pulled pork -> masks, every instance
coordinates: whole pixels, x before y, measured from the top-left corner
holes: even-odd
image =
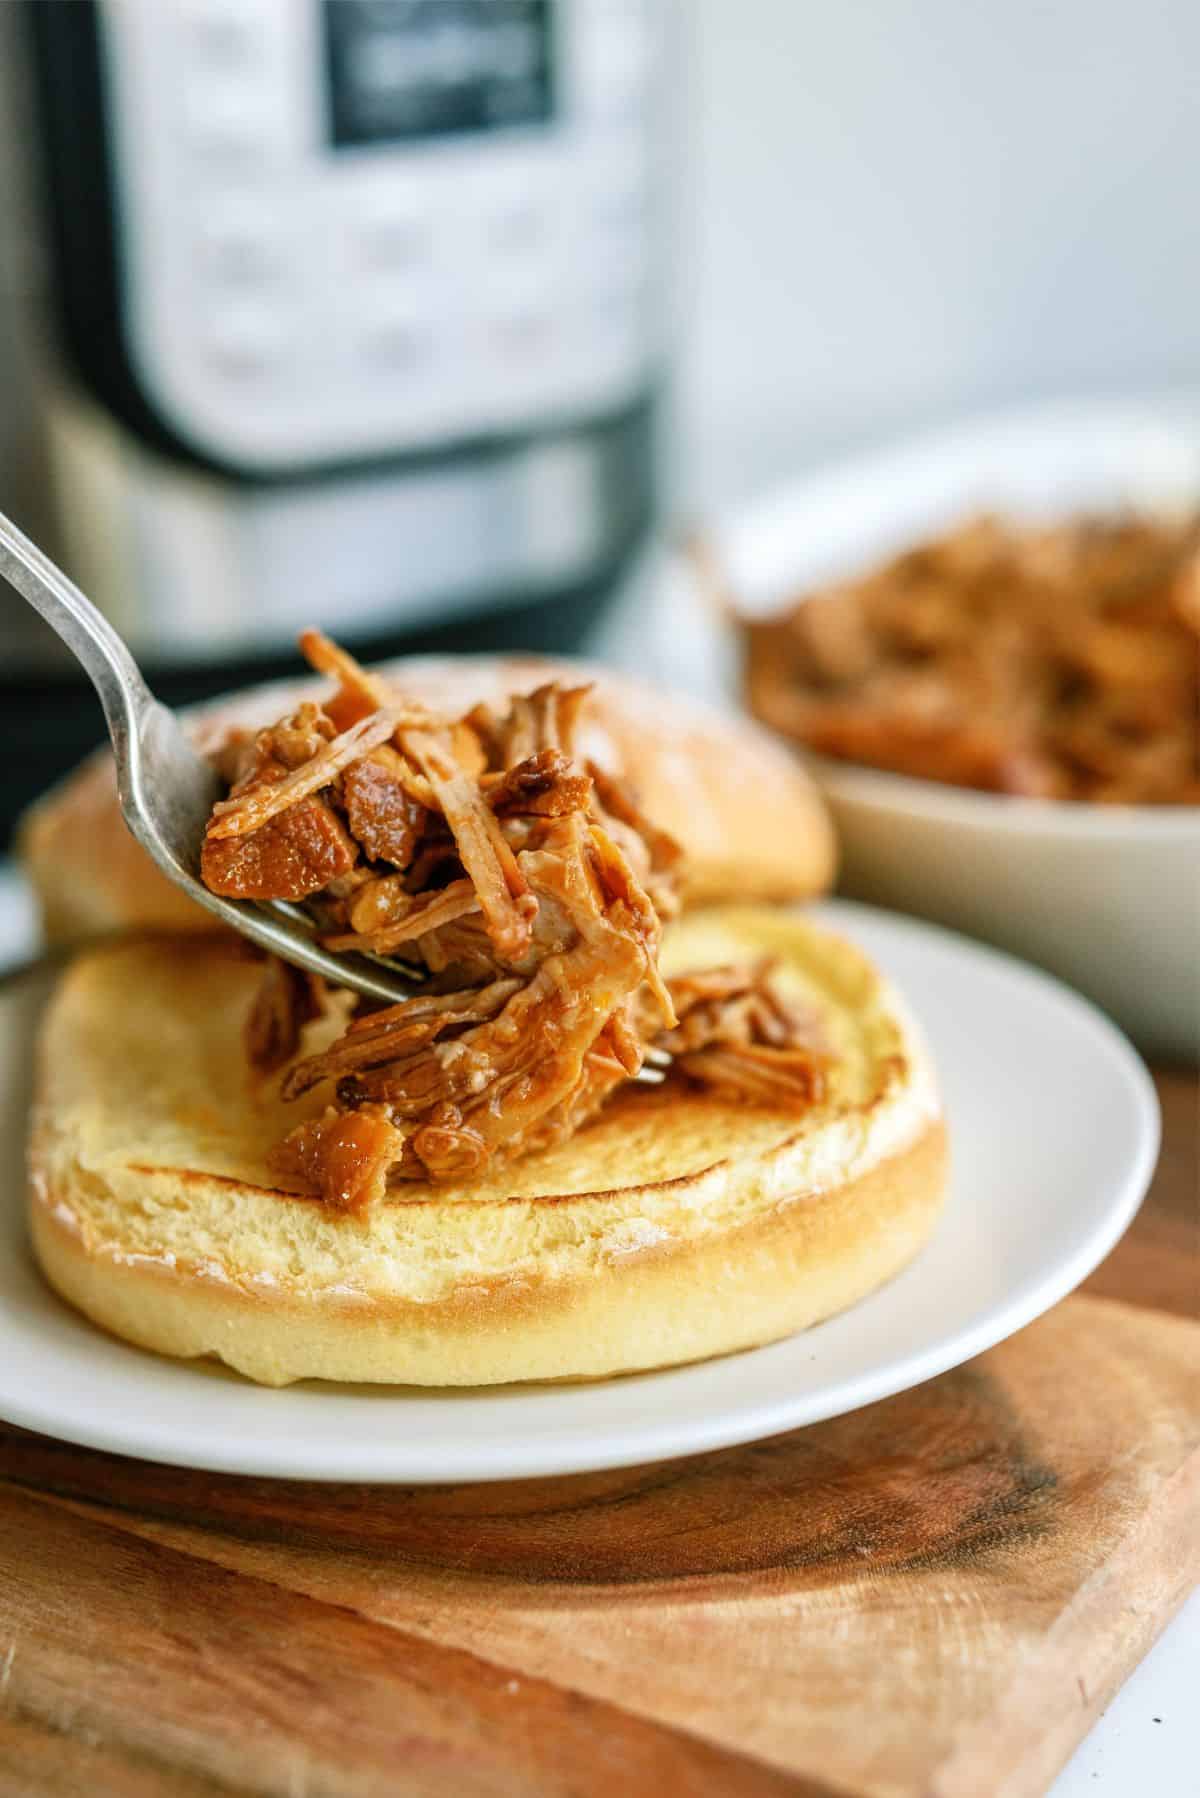
[[[221,763],[232,791],[213,811],[202,849],[202,877],[213,891],[235,899],[305,901],[331,950],[386,956],[424,978],[417,997],[383,1008],[360,1001],[342,1034],[320,1053],[300,1055],[303,1026],[329,1005],[320,982],[269,960],[245,1035],[252,1066],[283,1073],[281,1091],[288,1100],[327,1084],[333,1100],[324,1115],[293,1130],[274,1153],[276,1173],[341,1210],[361,1210],[396,1180],[462,1181],[514,1156],[567,1138],[640,1069],[652,1041],[673,1055],[673,1077],[731,1098],[802,1109],[821,1096],[820,1060],[800,1043],[802,1023],[771,990],[766,968],[722,970],[665,984],[657,971],[662,926],[677,910],[679,846],[645,819],[625,787],[575,755],[574,736],[586,689],[551,682],[497,710],[484,705],[453,721],[406,702],[319,633],[301,638],[311,663],[338,683],[333,696],[225,749]]]
[[[806,1108],[824,1098],[827,1056],[820,1046],[816,1020],[772,985],[775,963],[766,957],[750,967],[723,967],[679,977],[666,983],[678,1022],[655,1037],[655,1045],[671,1053],[673,1069],[680,1078],[727,1098],[752,1101],[778,1108]]]
[[[1200,514],[1174,519],[1132,515],[1071,519],[1045,528],[983,516],[913,548],[853,581],[808,593],[779,615],[746,623],[746,691],[750,708],[767,724],[824,755],[958,786],[1036,797],[1107,804],[1196,805],[1200,797]]]

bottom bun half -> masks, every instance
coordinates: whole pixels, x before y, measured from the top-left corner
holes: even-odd
[[[946,1185],[946,1139],[931,1067],[904,1005],[856,948],[782,910],[747,908],[695,913],[671,929],[662,960],[668,974],[769,953],[779,959],[779,979],[807,997],[832,1058],[826,1101],[799,1117],[667,1089],[627,1088],[573,1140],[461,1188],[401,1185],[362,1222],[275,1186],[266,1153],[293,1123],[322,1109],[328,1093],[285,1107],[274,1087],[251,1084],[240,1038],[257,971],[223,938],[146,939],[89,953],[70,968],[43,1024],[31,1151],[30,1224],[35,1253],[52,1287],[95,1322],[143,1348],[178,1357],[214,1357],[255,1380],[276,1386],[303,1379],[455,1386],[595,1377],[700,1359],[776,1340],[848,1307],[891,1278],[916,1255],[935,1225]]]

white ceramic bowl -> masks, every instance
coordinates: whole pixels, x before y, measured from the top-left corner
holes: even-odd
[[[823,760],[815,764],[839,826],[844,857],[840,890],[962,929],[1039,962],[1095,999],[1153,1056],[1200,1059],[1200,807],[1102,807],[989,795]],[[1032,520],[1128,504],[1174,508],[1200,499],[1200,393],[1155,399],[1058,403],[996,416],[803,478],[717,524],[714,545],[741,607],[759,615],[777,608],[810,585],[850,575],[981,508]]]

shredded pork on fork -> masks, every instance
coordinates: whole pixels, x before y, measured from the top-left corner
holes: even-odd
[[[289,897],[309,904],[327,947],[397,956],[429,976],[420,996],[379,1010],[363,1003],[330,1041],[331,998],[270,963],[246,1029],[249,1056],[261,1069],[279,1070],[285,1100],[323,1089],[327,1109],[294,1129],[274,1153],[280,1179],[344,1211],[362,1211],[398,1181],[459,1181],[575,1133],[641,1066],[651,1046],[677,1054],[683,1079],[727,1094],[736,1090],[739,1054],[746,1065],[741,1096],[757,1103],[798,1103],[817,1089],[773,1035],[764,983],[734,982],[726,997],[679,988],[691,1016],[680,1013],[657,967],[662,925],[678,907],[680,849],[644,817],[625,785],[576,757],[575,735],[589,688],[549,681],[500,708],[478,705],[462,719],[448,719],[402,697],[318,631],[300,639],[313,666],[337,682],[332,696],[239,744],[230,756],[233,790],[214,810],[203,848],[202,871],[210,887],[231,897]]]
[[[397,728],[410,715],[395,707],[386,707],[370,714],[326,744],[312,758],[274,783],[251,785],[238,796],[216,803],[206,837],[213,842],[248,835],[310,795],[330,785],[346,768],[395,736]]]
[[[474,887],[480,908],[499,957],[515,964],[529,948],[537,904],[496,817],[477,783],[457,765],[448,734],[439,735],[427,729],[405,729],[400,740],[425,776],[451,831],[466,875]]]

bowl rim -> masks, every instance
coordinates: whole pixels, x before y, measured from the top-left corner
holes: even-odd
[[[823,792],[830,796],[900,814],[1017,835],[1060,836],[1099,841],[1200,842],[1200,805],[1107,805],[1089,801],[1048,799],[971,789],[823,756],[801,749],[804,761]]]

